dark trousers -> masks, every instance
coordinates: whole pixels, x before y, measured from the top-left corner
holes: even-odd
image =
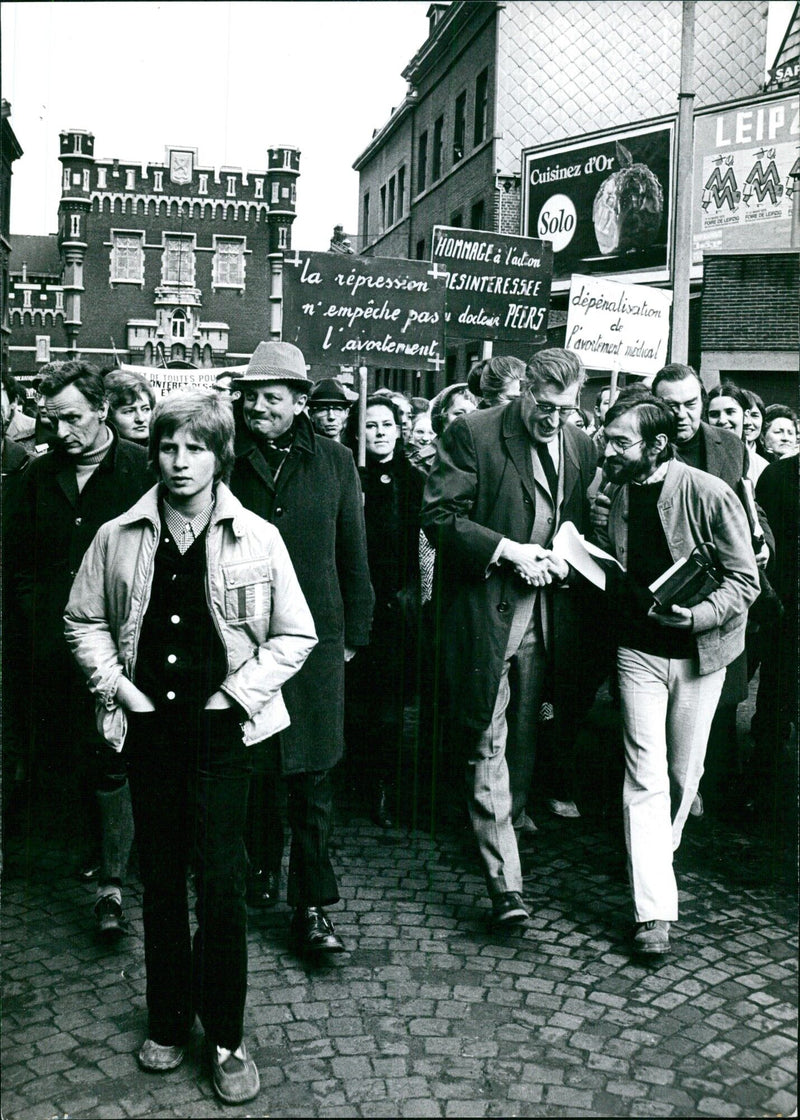
[[[252,764],[251,749],[243,745],[236,712],[229,710],[199,712],[129,714],[129,730],[125,745],[142,880],[149,1037],[161,1045],[184,1045],[197,1012],[209,1043],[233,1050],[241,1043],[247,983],[247,918],[245,898],[246,857],[243,837]],[[186,879],[189,865],[195,872],[197,930],[191,943]]]
[[[327,906],[339,901],[338,886],[330,859],[329,849],[333,812],[333,789],[330,770],[289,775],[283,779],[279,778],[278,738],[264,742],[256,747],[257,759],[252,792],[253,811],[248,814],[246,841],[251,864],[266,870],[277,871],[280,867],[283,848],[283,827],[280,821],[280,801],[277,791],[278,781],[285,780],[287,791],[287,812],[291,838],[287,891],[287,902],[292,907]]]

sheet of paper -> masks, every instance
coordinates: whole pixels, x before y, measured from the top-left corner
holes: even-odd
[[[596,559],[602,559],[614,563],[623,571],[622,567],[614,557],[589,542],[579,533],[572,522],[566,521],[559,528],[552,541],[551,549],[558,557],[565,560],[587,579],[600,589],[606,590],[606,572]]]

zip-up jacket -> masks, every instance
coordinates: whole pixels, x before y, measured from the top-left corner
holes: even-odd
[[[280,687],[298,671],[317,642],[314,624],[279,530],[244,508],[223,483],[219,483],[206,538],[206,596],[209,610],[225,650],[228,671],[221,687],[244,710],[243,741],[254,744],[286,728],[290,722]],[[96,697],[98,731],[113,748],[122,750],[127,727],[126,713],[114,698],[121,674],[135,681],[136,658],[142,622],[149,603],[161,525],[156,485],[125,513],[102,526],[85,555],[75,579],[65,613],[65,639]]]

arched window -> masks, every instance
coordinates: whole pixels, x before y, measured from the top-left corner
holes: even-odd
[[[186,330],[187,320],[186,313],[183,309],[179,308],[172,313],[172,339],[184,339],[186,336]]]
[[[171,360],[185,360],[185,345],[178,343],[174,343],[171,348]]]
[[[149,341],[145,343],[144,350],[144,364],[147,366],[153,366],[153,344]]]

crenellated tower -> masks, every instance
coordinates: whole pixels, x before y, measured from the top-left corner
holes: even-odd
[[[291,247],[291,227],[296,217],[296,180],[300,173],[300,151],[296,148],[288,146],[280,146],[268,149],[267,196],[269,205],[268,220],[270,235],[270,253],[287,252]]]
[[[64,294],[64,323],[68,354],[77,351],[77,340],[81,325],[81,299],[84,288],[83,266],[88,243],[87,219],[91,206],[91,183],[94,164],[94,134],[81,130],[69,130],[60,133],[60,152],[59,159],[63,166],[61,199],[59,205],[58,243],[64,266],[63,280]]]

